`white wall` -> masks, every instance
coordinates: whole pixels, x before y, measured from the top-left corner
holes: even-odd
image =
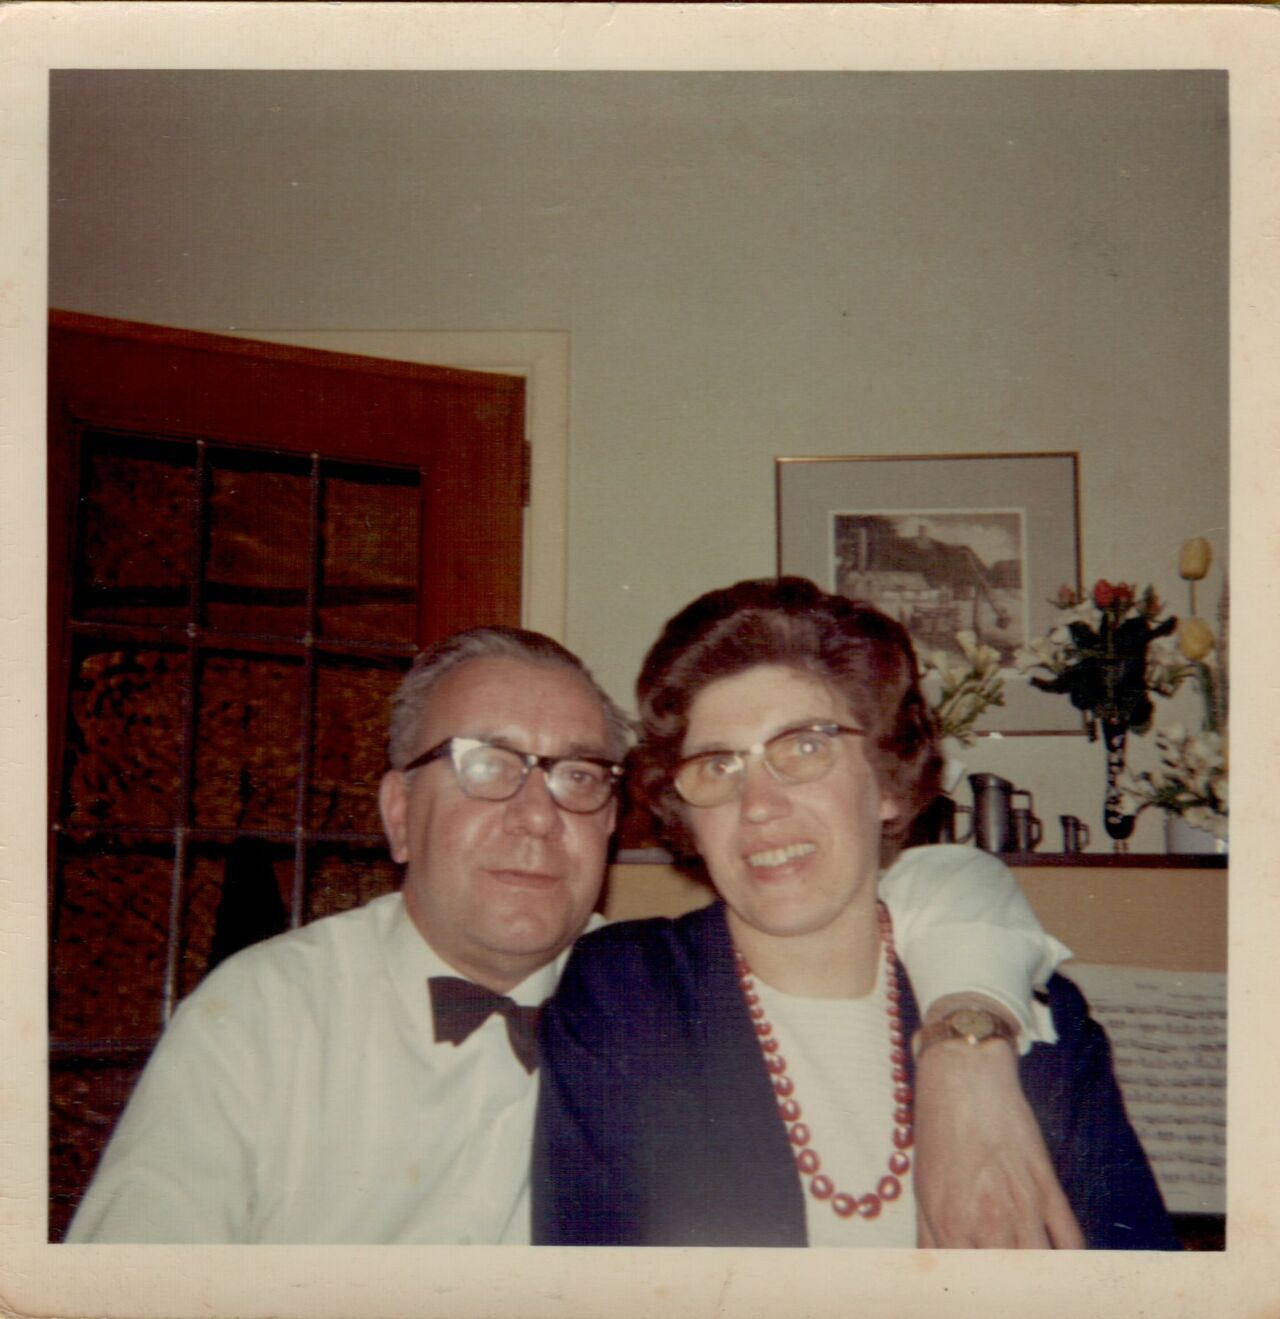
[[[779,455],[1077,450],[1081,456],[1083,575],[1152,583],[1181,608],[1176,549],[1191,534],[1211,537],[1220,556],[1199,605],[1212,611],[1227,549],[1227,79],[1215,72],[920,74],[170,74],[88,71],[53,75],[50,303],[66,309],[190,327],[289,326],[305,329],[567,331],[572,355],[567,639],[619,696],[628,696],[643,651],[667,616],[703,589],[774,571],[773,459]],[[1032,789],[1055,848],[1059,812],[1078,813],[1101,835],[1102,748],[1072,737],[983,743],[968,759]],[[1160,851],[1156,821],[1144,816],[1135,848]]]

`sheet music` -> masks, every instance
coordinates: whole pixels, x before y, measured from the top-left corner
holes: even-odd
[[[1227,1041],[1225,973],[1156,970],[1070,963],[1063,971],[1083,990],[1095,1018],[1105,1027],[1112,1045],[1114,1066],[1131,1120],[1151,1162],[1167,1207],[1171,1212],[1225,1213]]]

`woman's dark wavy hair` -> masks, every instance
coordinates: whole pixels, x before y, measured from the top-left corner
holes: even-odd
[[[919,688],[917,663],[910,637],[900,624],[866,602],[829,594],[804,578],[784,577],[747,581],[703,595],[671,618],[646,657],[637,685],[642,740],[635,753],[634,788],[662,824],[667,840],[680,855],[692,855],[696,850],[670,776],[681,757],[690,708],[700,692],[711,683],[761,665],[784,665],[823,680],[842,698],[868,734],[865,746],[880,787],[902,807],[898,817],[885,825],[885,860],[898,850],[917,813],[939,793],[941,765],[935,720]]]

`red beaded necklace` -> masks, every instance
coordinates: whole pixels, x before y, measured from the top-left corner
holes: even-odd
[[[816,1199],[829,1201],[835,1213],[845,1219],[857,1214],[869,1220],[879,1215],[883,1203],[897,1200],[903,1191],[900,1179],[910,1170],[911,1161],[906,1152],[913,1144],[912,1091],[909,1084],[905,1038],[902,1030],[897,965],[890,914],[883,901],[877,904],[880,937],[885,951],[891,1067],[895,1101],[893,1143],[894,1149],[888,1160],[888,1173],[880,1178],[875,1191],[856,1197],[836,1189],[833,1181],[821,1171],[821,1161],[811,1142],[811,1131],[803,1121],[793,1079],[787,1075],[787,1065],[760,1002],[748,963],[735,949],[739,981],[766,1066],[770,1074],[779,1110],[795,1153],[799,1171],[809,1179],[809,1191]]]

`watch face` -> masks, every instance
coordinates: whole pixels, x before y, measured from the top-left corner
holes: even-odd
[[[993,1034],[994,1022],[990,1013],[980,1009],[961,1009],[951,1015],[950,1024],[957,1033],[980,1041]]]

